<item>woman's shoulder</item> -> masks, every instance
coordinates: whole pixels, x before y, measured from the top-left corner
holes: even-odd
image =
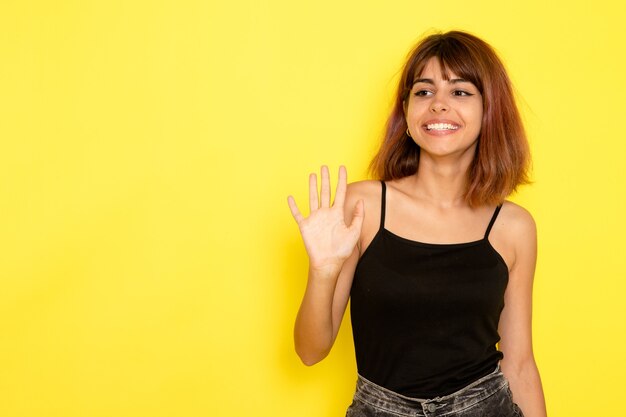
[[[361,180],[363,181],[358,181],[348,184],[347,191],[348,194],[360,198],[366,198],[376,196],[380,198],[382,186],[380,180]]]
[[[516,265],[519,259],[530,259],[528,255],[535,253],[537,243],[535,222],[529,211],[523,207],[513,202],[506,200],[503,204],[489,236],[489,239],[496,250],[504,259],[510,270]]]
[[[522,257],[526,258],[525,254],[531,254],[536,253],[537,241],[537,235],[536,224],[530,212],[523,207],[510,201],[505,201],[502,207],[501,212],[494,225],[494,232],[499,236],[499,240],[511,249],[513,254],[513,260]]]
[[[505,222],[507,231],[516,235],[520,234],[526,236],[530,232],[535,232],[536,226],[534,219],[530,212],[525,208],[509,200],[505,200],[498,218],[500,225],[504,224]]]
[[[366,210],[366,220],[371,212],[373,207],[379,207],[382,193],[382,186],[380,180],[361,180],[363,181],[358,181],[348,184],[346,192],[346,207],[353,207],[358,200],[363,200]]]

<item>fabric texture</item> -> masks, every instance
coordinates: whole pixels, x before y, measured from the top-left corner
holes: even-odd
[[[406,397],[377,385],[361,376],[358,377],[356,390],[353,401],[346,413],[346,417],[396,417],[400,416],[423,417],[523,417],[522,411],[513,401],[508,382],[502,373],[498,365],[494,371],[456,392],[446,396],[429,399],[422,399]]]

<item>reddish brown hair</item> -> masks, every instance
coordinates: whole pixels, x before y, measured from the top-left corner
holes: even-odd
[[[520,185],[528,183],[529,149],[524,129],[515,101],[510,80],[502,63],[492,48],[484,41],[468,33],[457,31],[451,31],[446,33],[430,35],[419,42],[409,55],[404,67],[398,87],[392,111],[388,119],[382,144],[369,167],[373,175],[383,180],[399,179],[416,173],[418,168],[420,149],[406,133],[407,126],[404,111],[404,104],[411,90],[415,78],[419,77],[430,58],[436,58],[442,66],[444,80],[452,73],[471,82],[479,89],[483,99],[483,118],[475,156],[468,171],[468,180],[465,199],[470,206],[500,203]]]

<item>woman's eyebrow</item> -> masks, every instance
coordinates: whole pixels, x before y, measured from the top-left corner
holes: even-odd
[[[434,81],[432,79],[426,78],[420,78],[414,80],[413,85],[417,83],[425,83],[434,85]],[[456,78],[454,79],[449,79],[448,82],[453,84],[460,83],[471,83],[471,82],[465,79],[460,78]]]
[[[416,79],[413,81],[413,85],[417,83],[422,83],[433,84],[434,86],[434,82],[432,79],[424,78],[419,78],[421,79]]]

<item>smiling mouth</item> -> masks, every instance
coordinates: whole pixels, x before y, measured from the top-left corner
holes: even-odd
[[[456,130],[460,128],[458,127],[460,126],[447,123],[436,123],[432,124],[427,124],[426,127],[427,130],[443,131],[448,130]]]

